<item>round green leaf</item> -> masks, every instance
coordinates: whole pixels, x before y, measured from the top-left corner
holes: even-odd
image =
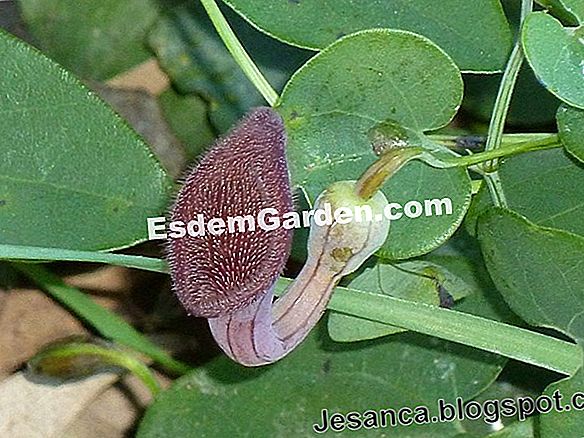
[[[372,30],[361,32],[345,37],[318,54],[295,73],[285,88],[277,108],[284,118],[289,138],[288,155],[293,183],[303,188],[311,201],[334,181],[355,179],[376,160],[369,135],[380,125],[390,122],[405,126],[418,133],[444,126],[451,120],[460,105],[462,94],[462,81],[458,69],[447,55],[426,38],[405,31]],[[390,202],[406,203],[413,200],[420,201],[450,197],[454,214],[410,219],[405,217],[393,223],[389,238],[383,250],[387,258],[407,258],[428,252],[444,242],[456,229],[467,209],[471,194],[470,180],[465,169],[436,169],[418,162],[412,162],[398,172],[383,189]]]
[[[511,32],[499,1],[493,0],[443,0],[439,2],[432,0],[389,0],[382,2],[375,0],[293,0],[286,1],[259,0],[223,0],[230,6],[265,32],[285,42],[305,48],[322,49],[344,35],[371,28],[388,28],[412,31],[428,37],[449,53],[462,70],[480,72],[500,71],[504,65],[511,46]],[[469,22],[481,32],[468,32]]]
[[[579,160],[584,162],[584,111],[580,110],[564,105],[558,110],[557,117],[558,126],[560,138],[566,150]]]
[[[160,394],[147,412],[138,432],[138,438],[169,436],[233,437],[246,436],[262,438],[283,437],[314,437],[312,425],[319,423],[322,409],[346,414],[351,411],[363,412],[369,410],[425,405],[436,415],[437,399],[442,398],[451,403],[458,396],[468,400],[491,384],[501,369],[502,360],[496,356],[432,338],[408,333],[397,335],[391,340],[362,342],[358,346],[334,343],[315,330],[296,351],[276,364],[258,369],[243,368],[222,356],[200,371],[192,373],[176,381],[172,388]],[[420,426],[374,428],[343,432],[363,437],[384,437],[389,433],[414,437],[438,436],[448,438],[456,436],[461,430],[460,425],[453,423],[437,423]]]
[[[452,215],[428,216],[423,215],[415,219],[404,217],[392,222],[388,239],[379,251],[380,255],[389,260],[405,259],[425,254],[442,245],[456,231],[463,219],[470,205],[472,188],[469,176],[465,169],[460,168],[446,169],[436,169],[418,162],[412,162],[402,169],[384,186],[383,190],[390,202],[396,202],[403,205],[413,200],[423,204],[428,200],[450,198],[452,205]]]
[[[536,12],[529,15],[525,21],[522,32],[522,42],[525,54],[536,75],[549,91],[565,102],[573,106],[584,108],[584,27],[575,28],[564,28],[559,20],[543,12]]]
[[[565,9],[565,10],[573,15],[577,18],[580,23],[584,22],[584,0],[559,0],[559,1]]]
[[[556,329],[576,339],[584,337],[584,272],[582,265],[584,250],[584,238],[562,231],[537,226],[511,211],[498,208],[492,208],[478,218],[478,235],[487,268],[497,288],[513,311],[531,325]]]
[[[3,61],[0,77],[0,157],[0,243],[88,250],[112,249],[130,245],[147,237],[146,217],[162,215],[168,203],[172,182],[142,140],[108,107],[67,72],[34,49],[6,34],[0,33],[0,57]]]
[[[584,237],[584,205],[582,201],[584,197],[584,165],[567,155],[561,148],[528,153],[507,159],[500,166],[499,175],[501,183],[509,208],[525,217],[537,225],[565,230]],[[473,202],[466,220],[468,231],[474,234],[476,229],[476,220],[479,215],[492,205],[487,187],[483,185]]]
[[[134,66],[151,57],[143,42],[149,28],[153,23],[158,13],[156,0],[101,0],[97,2],[92,0],[19,0],[19,5],[28,28],[44,52],[81,77],[100,80],[109,78]]]
[[[579,405],[579,409],[575,409],[576,405],[571,406],[569,412],[565,407],[570,404],[570,398],[578,392],[581,392],[584,387],[584,369],[582,368],[573,376],[553,383],[546,388],[544,392],[548,397],[552,397],[557,390],[563,397],[562,401],[563,409],[561,412],[553,410],[547,414],[539,416],[540,438],[549,438],[577,436],[581,435],[584,428],[584,417],[581,406],[581,397],[576,399]]]
[[[572,24],[578,22],[584,22],[584,0],[539,0],[539,3],[549,9],[552,14],[557,17]]]

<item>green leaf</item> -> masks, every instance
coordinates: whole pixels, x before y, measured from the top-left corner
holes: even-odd
[[[315,330],[303,344],[288,357],[272,366],[259,369],[243,368],[223,356],[206,366],[202,372],[196,371],[178,380],[171,389],[161,394],[147,412],[138,432],[138,438],[165,436],[186,436],[196,431],[197,436],[314,437],[312,425],[318,423],[323,409],[346,414],[351,411],[363,412],[372,409],[398,409],[403,406],[426,405],[435,415],[438,397],[451,402],[458,396],[468,399],[480,392],[494,380],[501,369],[499,358],[420,335],[404,334],[393,337],[391,342],[381,341],[364,342],[358,346],[333,343]],[[345,431],[343,436],[356,433],[360,436],[384,436],[408,432],[408,436],[430,436],[453,437],[460,431],[454,422],[402,428],[390,427],[355,432]]]
[[[559,412],[554,409],[551,412],[541,415],[539,419],[540,438],[571,437],[581,436],[584,429],[584,416],[582,412],[582,396],[576,398],[574,406],[570,404],[572,396],[577,393],[581,394],[584,387],[584,370],[582,367],[575,376],[550,384],[543,393],[551,398],[557,390],[562,397],[563,411]],[[565,406],[571,406],[569,412]]]
[[[288,43],[305,48],[322,49],[344,35],[371,28],[390,28],[410,31],[424,35],[448,52],[462,70],[480,72],[500,71],[504,65],[511,46],[511,33],[499,1],[491,0],[444,0],[438,3],[431,0],[394,0],[382,2],[371,0],[354,1],[350,0],[299,0],[274,2],[270,0],[223,0],[231,7],[268,34]],[[468,32],[469,23],[481,29],[481,32]]]
[[[584,22],[584,1],[580,0],[559,0],[561,4],[565,7],[565,9],[577,17],[580,22]]]
[[[198,96],[193,94],[189,95],[181,95],[171,88],[167,90],[159,96],[159,103],[166,119],[175,134],[181,141],[184,144],[188,161],[192,160],[213,143],[215,136],[208,119],[208,105]]]
[[[144,40],[148,30],[153,23],[158,13],[157,1],[151,0],[101,0],[97,2],[90,0],[79,0],[72,2],[68,0],[18,0],[25,21],[35,40],[45,53],[81,77],[99,80],[107,79],[136,65],[151,57],[144,45]]]
[[[413,162],[402,169],[384,186],[383,191],[391,202],[396,202],[403,205],[411,201],[417,201],[424,205],[426,200],[433,200],[449,198],[452,204],[452,215],[434,216],[421,216],[415,219],[404,217],[392,223],[389,238],[378,252],[380,256],[394,260],[410,258],[428,253],[442,244],[454,233],[462,221],[470,203],[472,190],[469,176],[465,169],[435,169],[421,163]]]
[[[557,117],[559,136],[567,151],[582,162],[584,162],[584,111],[564,105],[558,110]]]
[[[372,267],[366,269],[348,283],[348,287],[380,294],[394,296],[412,301],[421,302],[438,306],[440,304],[439,283],[457,301],[471,292],[463,285],[463,281],[438,265],[423,261],[412,261],[393,265],[379,262]],[[338,342],[352,342],[385,336],[405,331],[404,329],[333,312],[328,317],[328,331],[332,339]]]
[[[380,123],[390,119],[414,130],[432,130],[446,125],[456,113],[462,97],[462,81],[459,71],[450,58],[438,47],[426,38],[409,32],[386,30],[371,30],[356,33],[343,38],[314,57],[297,72],[287,84],[280,101],[281,110],[292,119],[290,124],[296,128],[303,123],[305,118],[325,116],[329,113],[348,113],[339,115],[356,119],[374,119],[369,121]],[[301,111],[291,118],[290,114],[297,107]],[[305,96],[313,96],[308,102]]]
[[[0,126],[0,243],[88,250],[98,250],[128,246],[147,238],[146,217],[160,216],[168,204],[172,182],[142,140],[108,107],[67,72],[32,48],[10,36],[0,33],[0,56],[3,62],[0,78],[0,107],[2,112]]]
[[[485,407],[482,417],[475,420],[465,418],[461,423],[467,433],[456,438],[534,438],[534,421],[536,417],[529,417],[522,421],[518,421],[518,416],[508,417],[500,415],[500,411],[488,407],[494,399],[500,403],[504,399],[515,399],[528,396],[535,399],[539,394],[540,390],[536,391],[527,388],[527,379],[510,380],[509,374],[514,372],[515,368],[521,373],[536,371],[535,376],[538,370],[529,369],[518,364],[512,363],[505,369],[505,375],[498,379],[477,397],[472,399]]]
[[[423,131],[436,129],[448,123],[456,113],[462,97],[462,83],[459,71],[449,58],[436,46],[425,38],[403,31],[376,30],[362,32],[345,37],[315,56],[294,75],[285,88],[277,108],[285,120],[289,141],[287,152],[293,184],[303,187],[311,201],[334,181],[356,179],[375,159],[370,138],[371,133],[383,126],[395,124],[407,127],[423,137]],[[462,219],[470,200],[471,186],[467,172],[462,168],[436,169],[419,162],[411,162],[398,172],[385,186],[384,191],[390,201],[404,204],[413,200],[420,201],[449,197],[452,202],[452,215],[424,216],[413,219],[405,217],[393,223],[389,239],[382,251],[387,258],[407,258],[428,252],[443,243],[455,230]]]
[[[546,86],[549,91],[568,104],[576,107],[584,108],[584,75],[583,71],[584,61],[584,27],[574,28],[564,28],[559,20],[543,12],[536,12],[528,15],[525,21],[522,32],[522,43],[526,57],[539,80]]]
[[[149,35],[148,42],[162,66],[180,93],[196,93],[208,103],[211,121],[218,131],[223,132],[230,128],[233,123],[251,107],[264,104],[263,98],[246,77],[224,46],[201,4],[197,1],[185,6],[171,8],[159,19]],[[229,9],[225,8],[230,22],[236,34],[262,72],[276,89],[282,88],[290,76],[308,58],[309,53],[280,43],[264,35],[253,28]]]
[[[567,20],[571,24],[575,24],[575,22],[584,22],[584,0],[539,0],[538,2],[548,8],[552,14],[563,20]]]
[[[580,23],[584,23],[584,1],[580,0],[558,0],[566,10],[572,14],[577,18]]]
[[[495,284],[511,308],[526,321],[535,326],[554,328],[575,338],[584,338],[584,270],[582,266],[584,251],[584,238],[562,231],[539,227],[508,210],[493,208],[480,216],[478,224],[478,236],[487,267]]]
[[[502,164],[499,171],[502,189],[505,194],[509,208],[525,217],[532,222],[541,226],[562,229],[584,237],[584,205],[582,201],[584,197],[584,165],[571,158],[560,148],[548,150],[532,152],[507,159]],[[487,189],[483,186],[474,200],[466,220],[467,229],[474,235],[476,229],[476,218],[492,204]]]

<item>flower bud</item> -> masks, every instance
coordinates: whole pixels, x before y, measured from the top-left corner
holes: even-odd
[[[382,246],[388,236],[390,223],[383,215],[384,209],[388,202],[385,196],[381,191],[377,191],[370,199],[365,200],[356,193],[356,181],[341,181],[333,184],[318,197],[315,203],[315,209],[325,208],[326,203],[330,204],[331,210],[336,213],[341,207],[346,211],[350,211],[353,216],[349,223],[340,223],[336,218],[330,226],[311,226],[308,247],[309,259],[320,257],[320,263],[326,267],[333,276],[344,276],[358,269],[364,261]]]

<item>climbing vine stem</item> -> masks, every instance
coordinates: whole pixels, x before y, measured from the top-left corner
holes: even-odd
[[[495,103],[489,128],[485,151],[491,151],[497,149],[501,146],[505,124],[510,104],[511,99],[518,75],[524,60],[524,56],[520,38],[518,37],[504,71]],[[498,160],[493,160],[484,164],[482,168],[487,185],[493,201],[497,206],[506,207],[507,203],[497,171]],[[520,30],[526,17],[532,11],[533,5],[533,0],[522,0],[522,5],[520,26]]]
[[[269,105],[273,106],[278,99],[278,95],[253,61],[240,42],[214,0],[200,0],[219,35],[229,52],[251,82],[262,95]]]

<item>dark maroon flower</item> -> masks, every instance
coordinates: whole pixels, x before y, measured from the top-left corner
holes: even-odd
[[[272,207],[281,215],[294,209],[285,154],[286,137],[282,120],[272,108],[258,108],[253,110],[230,132],[214,144],[200,161],[188,174],[171,211],[171,221],[181,221],[187,223],[202,214],[205,222],[213,218],[244,217],[250,215],[255,219],[261,210]],[[186,236],[170,240],[167,250],[174,290],[181,303],[191,315],[209,318],[227,315],[250,304],[265,294],[281,273],[290,251],[292,232],[281,227],[272,231],[260,230],[256,223],[255,231],[241,231],[234,225],[235,232],[225,229],[220,235],[212,235],[206,229],[204,236],[196,237]]]
[[[281,226],[269,232],[258,226],[254,231],[223,229],[221,234],[209,225],[212,218],[257,217],[262,210],[274,208],[279,216],[292,211],[293,206],[285,154],[286,137],[282,120],[271,108],[260,108],[253,111],[232,131],[213,146],[197,166],[189,173],[173,207],[171,220],[194,224],[202,214],[205,233],[199,237],[187,236],[170,239],[168,253],[174,289],[180,301],[190,314],[207,318],[213,336],[225,353],[236,362],[248,366],[261,366],[281,359],[299,345],[321,317],[337,283],[343,276],[353,272],[385,242],[389,228],[389,222],[352,223],[344,224],[335,222],[321,227],[312,222],[308,240],[308,258],[303,268],[283,296],[273,303],[275,283],[283,268],[290,250],[292,232]],[[368,205],[379,216],[388,202],[382,192],[373,192],[366,200],[359,195],[354,180],[334,183],[315,200],[315,208],[321,208],[330,203],[333,208]]]

